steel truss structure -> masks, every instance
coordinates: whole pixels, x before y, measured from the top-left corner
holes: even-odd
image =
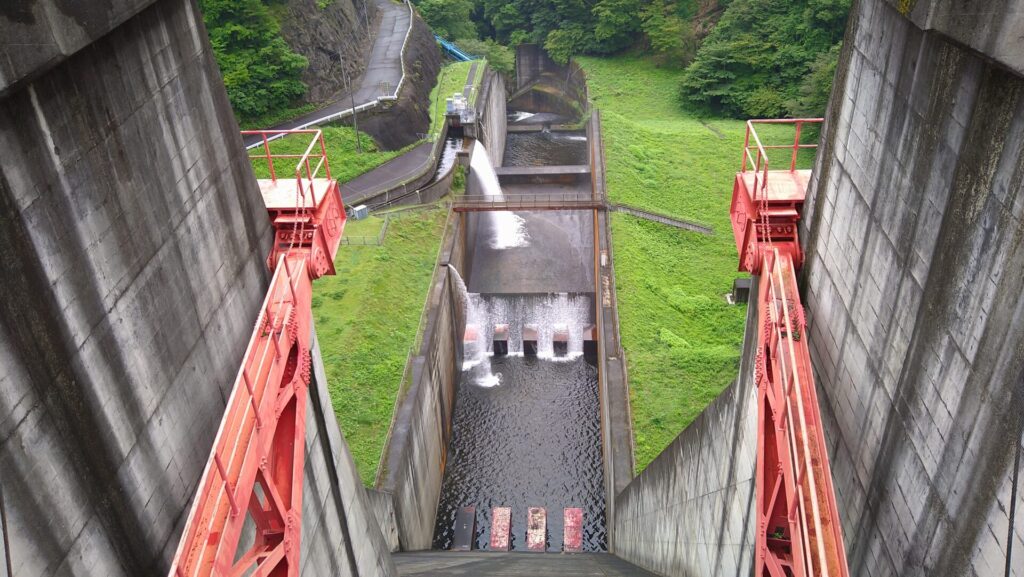
[[[817,146],[799,143],[804,124],[818,124],[823,119],[749,120],[741,170],[736,176],[731,207],[732,226],[740,258],[740,269],[760,276],[756,305],[758,309],[758,343],[755,370],[758,406],[758,428],[756,478],[755,576],[762,577],[848,577],[848,569],[806,336],[806,321],[797,286],[797,272],[803,261],[798,235],[798,224],[811,170],[797,170],[799,151]],[[781,146],[763,146],[754,125],[792,125],[795,133],[793,143]],[[769,170],[769,150],[774,158],[784,157],[790,166],[783,170]]]

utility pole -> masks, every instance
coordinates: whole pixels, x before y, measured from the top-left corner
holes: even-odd
[[[361,141],[358,128],[358,123],[357,112],[354,99],[354,92],[352,88],[349,75],[346,68],[343,54],[339,49],[339,59],[344,76],[346,88],[350,95],[350,104],[353,116],[353,126],[355,133],[356,150],[360,155],[362,152]]]

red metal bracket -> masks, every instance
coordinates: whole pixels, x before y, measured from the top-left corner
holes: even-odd
[[[820,123],[821,119],[749,120],[741,170],[736,177],[731,208],[732,225],[742,270],[761,275],[758,291],[758,344],[755,371],[758,405],[758,436],[756,478],[755,576],[800,577],[814,576],[848,577],[847,562],[807,343],[805,321],[795,275],[803,260],[797,228],[811,171],[796,169],[798,150],[817,146],[799,143],[804,123]],[[764,147],[753,125],[759,124],[795,124],[795,136],[792,145]],[[788,170],[769,171],[768,149],[791,149]]]
[[[274,274],[246,351],[169,574],[176,577],[249,575],[256,576],[298,576],[300,556],[306,403],[311,371],[311,315],[312,279],[334,272],[333,263],[345,222],[345,214],[337,182],[330,178],[322,136],[318,131],[281,131],[314,134],[313,141],[303,155],[271,155],[267,131],[249,131],[263,136],[272,180],[259,182],[274,227],[275,242],[270,261]],[[295,172],[295,201],[290,205],[282,198],[272,159],[299,157]],[[322,152],[314,169],[311,159],[317,141]],[[317,177],[321,166],[326,172],[326,178]]]

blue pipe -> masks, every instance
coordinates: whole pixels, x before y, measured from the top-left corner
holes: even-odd
[[[476,57],[465,53],[454,44],[435,34],[435,38],[449,56],[458,61],[469,61],[479,59]]]

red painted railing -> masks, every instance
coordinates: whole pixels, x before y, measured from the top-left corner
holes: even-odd
[[[333,262],[346,219],[337,182],[321,183],[321,198],[303,195],[302,178],[311,183],[321,167],[329,174],[320,131],[296,131],[315,135],[296,168],[297,198],[295,206],[268,209],[275,228],[275,242],[270,264],[274,273],[239,370],[171,568],[170,576],[181,577],[253,575],[298,576],[301,537],[306,403],[311,376],[311,302],[312,280],[334,272]],[[318,140],[322,154],[314,169],[309,159]],[[252,541],[241,542],[244,527],[253,529]],[[297,156],[270,155],[267,147],[267,159],[273,175],[273,158]]]
[[[800,140],[804,124],[819,124],[823,122],[823,118],[807,118],[805,119],[752,119],[747,121],[746,133],[741,168],[741,172],[746,172],[748,160],[755,175],[754,194],[761,193],[766,189],[769,169],[769,159],[767,150],[780,149],[792,149],[789,171],[795,171],[799,150],[804,149],[812,149],[817,148],[817,143],[801,144]],[[763,145],[755,128],[755,124],[776,125],[783,125],[790,124],[795,126],[794,140],[792,144],[778,145]],[[752,136],[754,141],[754,146],[750,145]],[[751,153],[753,149],[756,154]]]
[[[300,130],[245,130],[240,132],[246,136],[261,136],[261,153],[248,156],[252,160],[265,160],[272,180],[277,182],[277,170],[280,166],[275,167],[274,159],[298,159],[294,168],[290,174],[286,172],[286,178],[294,178],[296,185],[296,191],[298,196],[304,199],[312,197],[314,179],[321,178],[332,179],[322,132],[318,129],[304,129]],[[310,142],[303,153],[299,154],[287,153],[272,153],[271,141],[282,136],[302,134],[312,135]],[[277,143],[278,148],[282,146],[283,141]],[[324,174],[319,173],[323,168]]]
[[[806,180],[796,173],[797,155],[801,149],[815,148],[817,144],[799,144],[804,123],[819,123],[822,119],[748,120],[741,171],[735,179],[730,215],[740,257],[740,269],[760,276],[757,299],[759,331],[755,374],[758,404],[758,436],[756,478],[755,576],[760,577],[848,577],[848,569],[808,347],[805,320],[795,277],[803,258],[798,237],[798,225],[805,195]],[[795,124],[793,144],[764,146],[755,129],[755,124]],[[769,171],[768,149],[792,149],[788,169]],[[747,161],[755,176],[748,182]],[[768,180],[772,174],[779,180],[769,187]]]

